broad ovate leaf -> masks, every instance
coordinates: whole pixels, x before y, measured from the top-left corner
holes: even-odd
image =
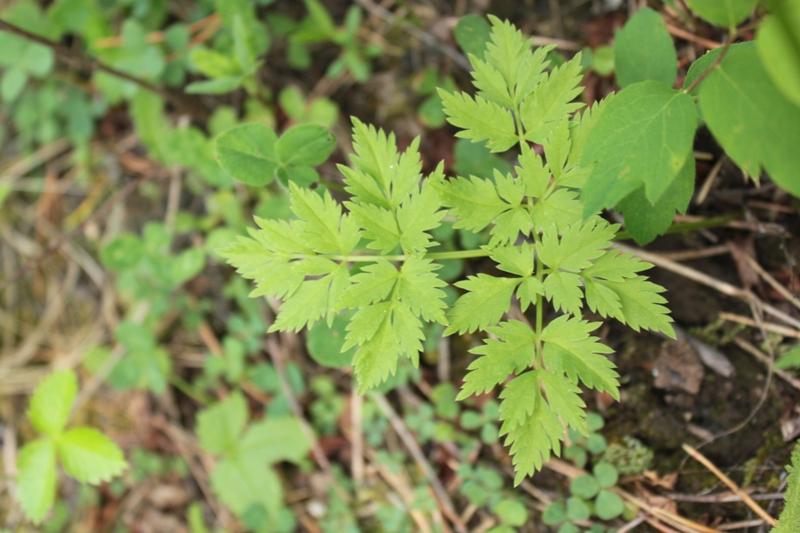
[[[676,211],[685,214],[694,192],[695,176],[695,159],[691,153],[686,162],[676,178],[659,199],[653,205],[648,201],[643,186],[626,197],[617,204],[617,209],[623,212],[625,220],[625,226],[629,234],[641,245],[647,244],[666,231],[672,223]]]
[[[57,478],[56,473],[56,457],[55,444],[51,438],[43,438],[28,443],[20,449],[17,464],[17,471],[16,481],[17,487],[16,496],[26,516],[36,523],[40,523],[53,504],[55,499]]]
[[[672,86],[677,76],[677,54],[671,37],[661,16],[652,9],[643,8],[627,21],[623,29],[617,32],[614,41],[614,61],[617,81],[622,88],[642,81],[658,81],[668,86]]]
[[[30,402],[30,407],[28,411],[28,415],[35,429],[40,432],[54,437],[62,433],[68,420],[70,411],[76,394],[78,385],[76,375],[70,370],[55,372],[46,377],[36,388]]]
[[[690,152],[697,123],[697,113],[691,96],[655,81],[645,81],[625,88],[607,103],[588,136],[581,160],[581,167],[595,166],[581,194],[585,217],[597,212],[602,208],[611,206],[641,186],[645,185],[645,195],[651,203],[657,201],[678,175]]]
[[[70,429],[57,439],[57,450],[58,456],[66,472],[75,479],[83,483],[96,484],[107,481],[123,472],[127,467],[122,450],[104,434],[93,428],[85,427]]]
[[[756,6],[759,0],[686,0],[686,2],[693,11],[702,18],[719,26],[730,28],[734,28],[741,22],[749,16]]]
[[[797,141],[800,137],[800,107],[789,101],[775,85],[763,67],[755,47],[749,47],[727,54],[720,65],[701,83],[699,90],[700,108],[708,127],[733,161],[753,176],[759,176],[762,166],[777,184],[796,196],[800,196],[800,181],[797,177],[797,170],[800,166],[800,152],[797,148]]]
[[[772,81],[784,94],[793,103],[800,106],[800,0],[787,0],[771,3],[772,15],[760,25],[757,33],[756,44],[764,67],[771,77]]]
[[[292,127],[283,134],[277,141],[275,149],[278,158],[284,165],[316,166],[324,162],[336,147],[336,139],[328,130],[319,125],[307,124]]]
[[[255,123],[248,123],[235,126],[221,133],[215,140],[214,152],[218,162],[227,173],[236,180],[248,185],[261,186],[268,184],[274,179],[276,171],[280,165],[276,150],[277,137],[271,129],[261,124]]]
[[[196,432],[202,448],[210,453],[221,454],[232,451],[240,440],[240,436],[246,424],[248,417],[248,412],[245,398],[239,393],[233,393],[226,399],[200,412],[197,418],[197,425]]]

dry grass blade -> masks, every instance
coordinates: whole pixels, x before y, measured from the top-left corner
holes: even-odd
[[[776,520],[772,517],[745,492],[736,484],[722,472],[701,453],[687,444],[683,444],[682,449],[703,465],[708,469],[737,495],[742,498],[743,502],[768,523],[773,526],[776,524]]]

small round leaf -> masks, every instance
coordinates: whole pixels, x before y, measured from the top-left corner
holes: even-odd
[[[616,494],[602,489],[598,495],[595,504],[595,512],[597,516],[603,520],[609,520],[621,515],[624,510],[624,505],[622,499]]]
[[[600,487],[605,488],[613,487],[618,482],[618,472],[616,468],[609,463],[603,462],[596,464],[593,470],[595,478]]]
[[[588,504],[581,499],[576,497],[570,497],[567,501],[567,517],[573,521],[578,521],[587,520],[590,516],[591,513]]]
[[[600,434],[594,433],[587,440],[586,448],[592,453],[597,454],[602,452],[607,448],[607,443],[604,437]]]
[[[336,140],[332,133],[318,125],[308,124],[293,127],[284,133],[276,143],[276,152],[279,159],[284,165],[313,166],[321,164],[330,156],[336,145]]]
[[[517,500],[503,500],[495,507],[494,512],[496,513],[503,523],[512,526],[521,526],[525,524],[528,518],[528,512],[525,506]]]
[[[271,182],[279,165],[276,149],[277,136],[270,128],[258,123],[249,123],[236,126],[225,131],[216,138],[214,151],[218,162],[227,173],[236,180],[248,185],[261,186]]]
[[[321,365],[331,368],[342,368],[350,366],[355,349],[354,347],[342,353],[341,349],[344,344],[346,333],[345,327],[349,324],[349,320],[337,314],[330,328],[325,321],[318,322],[308,331],[307,344],[309,353],[314,360]]]
[[[556,525],[566,521],[567,519],[565,506],[560,502],[552,502],[545,510],[542,517],[544,524],[549,525]]]
[[[573,495],[586,499],[594,497],[598,492],[600,487],[597,480],[592,475],[582,475],[573,480],[570,485],[570,490]]]

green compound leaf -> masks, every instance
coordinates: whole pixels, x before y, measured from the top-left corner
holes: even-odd
[[[96,429],[87,427],[79,427],[67,431],[60,436],[56,443],[58,456],[66,472],[80,482],[94,484],[105,482],[118,475],[128,467],[122,451],[114,442]]]
[[[548,301],[552,301],[555,309],[574,315],[580,315],[583,293],[581,289],[581,280],[578,274],[564,271],[556,271],[547,275],[542,285]]]
[[[765,71],[754,46],[730,51],[719,66],[701,84],[699,90],[700,109],[709,128],[731,159],[752,176],[759,176],[762,166],[777,184],[796,196],[800,196],[800,181],[796,176],[796,169],[800,167],[800,152],[796,148],[794,140],[800,138],[800,108],[789,101],[775,85]]]
[[[775,2],[771,4],[773,15],[759,25],[757,33],[756,44],[763,66],[769,74],[773,82],[784,94],[791,101],[796,105],[800,106],[800,0],[790,0],[783,2]]]
[[[499,197],[495,186],[491,180],[478,178],[474,176],[469,179],[460,177],[448,180],[437,180],[430,182],[434,189],[438,192],[441,203],[450,209],[450,214],[458,219],[453,228],[461,228],[479,231],[487,226],[500,215],[512,207]]]
[[[318,279],[306,280],[297,291],[286,299],[276,320],[269,329],[269,331],[298,331],[304,327],[313,325],[317,321],[326,316],[329,324],[332,320],[340,302],[340,298],[349,285],[350,277],[345,264],[330,263],[336,268],[330,274]]]
[[[639,245],[647,244],[666,231],[670,227],[676,212],[685,214],[694,192],[695,176],[695,164],[694,155],[690,154],[685,164],[675,179],[656,202],[652,204],[648,201],[643,187],[638,189],[617,203],[616,208],[624,214],[626,229]]]
[[[622,282],[629,278],[636,278],[639,272],[652,268],[652,264],[643,261],[629,253],[623,254],[618,250],[611,249],[607,251],[600,257],[593,262],[592,266],[584,270],[583,275],[588,276],[605,279],[605,280]]]
[[[581,55],[579,52],[573,59],[553,70],[547,78],[543,80],[537,90],[522,102],[520,109],[520,116],[526,130],[526,140],[539,144],[543,144],[552,131],[557,127],[566,116],[581,108],[584,104],[572,101],[582,92],[581,82],[582,78]]]
[[[691,9],[702,18],[716,25],[728,28],[734,28],[751,14],[759,0],[686,0],[686,2]]]
[[[572,271],[584,270],[592,265],[592,260],[596,259],[605,253],[617,231],[619,225],[610,225],[598,217],[594,217],[585,223],[571,225],[560,237],[553,227],[543,233],[541,242],[537,250],[542,261],[548,266],[554,269],[559,268]]]
[[[799,477],[800,457],[800,444],[796,444],[793,453],[792,451],[791,465],[786,468],[789,474],[788,481],[788,486],[785,495],[786,504],[779,518],[776,526],[772,533],[791,533],[796,524],[800,522],[800,481]]]
[[[523,277],[532,276],[534,268],[534,246],[530,243],[523,243],[522,245],[516,246],[504,246],[492,249],[490,257],[497,263],[497,268],[506,272]]]
[[[497,73],[501,76],[492,75],[493,80],[487,80],[485,76],[477,75],[475,85],[478,89],[483,89],[482,85],[495,85],[505,96],[505,101],[495,101],[505,107],[513,107],[514,101],[508,93],[508,88],[514,88],[517,84],[519,77],[528,75],[530,73],[520,70],[528,56],[531,45],[529,40],[523,36],[519,30],[507,21],[504,22],[490,14],[489,18],[492,25],[491,41],[487,45],[485,56],[487,62],[492,68],[492,74]],[[493,95],[494,91],[489,90],[489,96]]]
[[[277,137],[271,129],[263,125],[255,123],[237,125],[223,132],[216,138],[214,146],[215,156],[221,167],[233,178],[248,185],[261,186],[268,184],[274,179],[275,173],[280,165],[276,150]]]
[[[439,288],[447,286],[435,273],[442,266],[430,260],[411,256],[403,265],[399,275],[396,292],[397,296],[404,306],[408,308],[415,316],[422,317],[425,321],[446,324],[444,309],[447,307],[444,301],[446,293]]]
[[[326,161],[335,148],[336,140],[332,134],[321,126],[308,124],[293,127],[286,131],[277,141],[275,148],[276,155],[283,164],[289,165],[316,166]]]
[[[377,329],[372,337],[362,342],[353,359],[354,368],[359,384],[359,395],[383,382],[391,375],[395,374],[398,358],[402,350],[401,346],[396,337],[392,322],[392,310],[390,305],[376,305],[364,309],[357,314],[357,319],[365,316],[367,310],[374,310],[370,317],[373,324],[377,322]],[[357,326],[353,331],[364,330],[370,325],[362,321],[357,322],[354,318],[352,325]]]
[[[448,120],[453,125],[462,129],[455,135],[460,138],[470,139],[474,142],[486,141],[486,146],[490,148],[492,152],[504,152],[519,142],[514,123],[514,119],[509,111],[494,103],[486,100],[480,96],[473,98],[464,92],[452,94],[439,88],[438,93],[441,97]]]
[[[372,303],[386,299],[394,287],[399,275],[397,268],[386,260],[379,260],[374,263],[365,266],[362,271],[351,278],[353,284],[347,288],[340,300],[340,306],[355,309],[363,308]]]
[[[611,281],[599,279],[594,280],[599,284],[606,287],[615,293],[620,302],[621,310],[619,315],[610,315],[631,327],[634,331],[638,331],[642,328],[654,331],[660,331],[674,339],[675,334],[671,324],[672,320],[669,316],[669,310],[662,305],[667,301],[659,294],[666,289],[648,281],[643,275],[621,281]]]
[[[617,32],[614,41],[614,56],[616,76],[619,84],[623,88],[638,82],[651,80],[660,82],[667,86],[673,86],[677,75],[677,54],[671,37],[661,16],[652,9],[645,8],[638,11],[628,20],[623,29]]]
[[[54,372],[46,377],[36,388],[31,400],[28,415],[35,429],[44,434],[55,438],[62,433],[67,423],[74,399],[77,393],[78,384],[74,372],[67,370]]]
[[[531,405],[529,409],[530,415],[526,417],[524,421],[508,433],[504,444],[510,447],[516,474],[514,482],[516,486],[526,477],[541,469],[543,462],[549,460],[551,454],[560,455],[560,441],[563,437],[564,427],[556,414],[547,404],[540,390],[536,387],[528,390],[523,400]]]
[[[296,222],[296,227],[301,231],[300,236],[305,245],[322,254],[328,253],[348,255],[354,249],[361,237],[358,226],[348,215],[343,215],[341,206],[332,198],[326,189],[322,197],[313,190],[304,189],[290,182],[291,202],[291,209],[300,220]]]
[[[539,376],[545,391],[548,402],[552,410],[558,414],[566,427],[575,429],[588,436],[585,418],[586,417],[585,404],[580,396],[581,391],[579,387],[575,385],[561,375],[544,370],[540,370]]]
[[[442,219],[445,215],[437,194],[433,189],[429,176],[428,180],[424,181],[420,190],[413,189],[411,193],[397,209],[397,221],[400,232],[400,243],[405,253],[413,253],[422,252],[436,244],[431,239],[430,231],[440,226]]]
[[[593,214],[605,207],[610,207],[644,184],[646,196],[651,203],[657,201],[679,173],[691,151],[694,132],[697,125],[697,114],[691,97],[657,82],[648,81],[632,85],[621,91],[606,105],[588,136],[581,161],[582,166],[588,167],[594,164],[594,168],[581,194],[585,216]]]
[[[16,496],[25,515],[36,524],[41,523],[49,509],[53,506],[55,499],[57,478],[56,473],[56,449],[53,440],[49,438],[43,438],[28,443],[21,448],[17,461]]]
[[[588,387],[604,392],[609,392],[615,399],[619,398],[617,374],[614,370],[614,365],[603,355],[613,352],[610,348],[598,342],[598,338],[588,334],[601,326],[599,322],[593,323],[561,315],[545,327],[540,338],[544,341],[544,360],[547,367],[553,371],[566,373],[570,380],[576,384],[580,381]]]
[[[418,149],[419,139],[415,139],[402,155],[398,154],[394,134],[389,134],[364,124],[353,117],[353,140],[356,154],[351,156],[352,169],[339,164],[339,168],[345,176],[346,191],[353,195],[353,203],[372,204],[387,208],[397,207],[411,191],[418,187],[421,165]]]
[[[383,254],[387,254],[394,250],[400,242],[401,237],[396,218],[392,212],[377,205],[368,203],[356,204],[348,201],[346,205],[354,221],[363,229],[362,236],[369,241],[367,248],[378,250]]]
[[[535,227],[542,229],[548,229],[553,225],[559,232],[565,230],[570,226],[578,222],[582,219],[583,206],[578,199],[578,193],[565,188],[561,188],[556,190],[540,201],[535,203],[531,213],[531,218]]]
[[[534,342],[537,336],[526,324],[515,320],[509,320],[487,330],[498,337],[498,339],[486,339],[483,345],[472,349],[471,353],[482,356],[474,360],[468,368],[468,372],[464,379],[464,383],[457,399],[461,400],[474,394],[482,394],[487,392],[497,385],[504,382],[511,373],[519,374],[535,362],[535,353]]]
[[[479,328],[484,329],[491,325],[496,324],[509,309],[511,304],[511,298],[516,287],[522,280],[518,278],[500,278],[484,274],[478,274],[456,284],[456,286],[469,291],[458,299],[450,311],[449,316],[450,324],[444,334],[472,332]]]
[[[220,254],[245,278],[255,280],[257,288],[249,295],[253,297],[265,295],[282,298],[294,293],[302,282],[305,276],[290,261],[295,254],[308,255],[313,252],[307,247],[300,237],[300,233],[295,223],[289,223],[285,221],[267,220],[256,217],[255,221],[260,226],[260,230],[250,230],[251,238],[242,237],[224,249],[220,250]]]

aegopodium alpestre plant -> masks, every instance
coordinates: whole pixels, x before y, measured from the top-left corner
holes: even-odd
[[[596,215],[586,217],[578,195],[592,169],[581,164],[585,142],[605,103],[576,114],[583,104],[573,101],[581,92],[580,56],[547,73],[549,48],[531,50],[529,41],[509,23],[492,18],[492,34],[482,59],[470,54],[477,96],[439,91],[450,123],[461,129],[457,136],[485,143],[493,152],[518,151],[513,174],[446,178],[441,165],[428,176],[422,176],[417,139],[401,155],[393,137],[353,119],[354,154],[351,167],[340,166],[350,199],[340,206],[327,191],[320,193],[289,183],[293,220],[257,220],[259,227],[222,252],[244,277],[256,281],[253,296],[269,296],[283,301],[271,330],[297,331],[325,318],[329,323],[340,310],[355,309],[343,349],[358,347],[352,360],[361,393],[393,375],[400,357],[408,357],[416,366],[422,349],[423,321],[445,324],[447,334],[481,331],[491,335],[471,352],[479,357],[470,365],[459,398],[486,392],[513,377],[500,392],[502,428],[517,472],[516,483],[537,470],[552,452],[559,454],[566,427],[587,434],[585,406],[579,395],[581,384],[618,397],[618,375],[607,355],[613,351],[591,334],[601,325],[581,318],[585,310],[619,320],[637,331],[644,327],[674,336],[661,288],[640,274],[652,265],[608,247],[619,228]],[[436,276],[440,259],[488,257],[496,263],[498,274],[480,273],[455,284],[465,291],[451,308],[445,304],[444,282]],[[437,244],[430,233],[447,214],[455,219],[455,227],[477,232],[489,227],[490,244],[474,250],[434,253],[427,250]],[[545,323],[546,300],[558,315]],[[541,144],[544,158],[530,144]],[[525,315],[532,307],[530,323]]]

